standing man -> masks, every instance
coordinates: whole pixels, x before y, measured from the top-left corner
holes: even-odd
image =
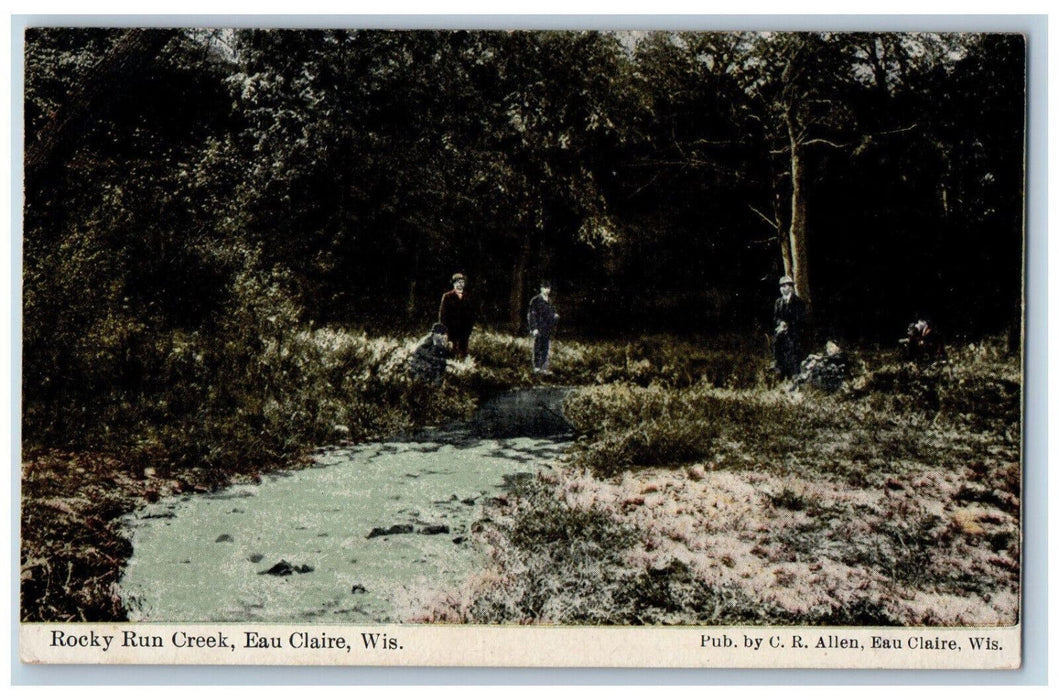
[[[779,281],[780,295],[774,306],[774,336],[773,347],[775,362],[774,366],[781,379],[789,379],[799,373],[801,361],[801,334],[806,312],[806,303],[794,293],[794,282],[790,276],[782,276]]]
[[[449,340],[452,345],[454,357],[458,360],[462,360],[467,356],[469,339],[474,323],[474,314],[472,304],[465,291],[466,281],[465,275],[461,273],[455,273],[452,278],[453,288],[444,294],[441,301],[439,312],[439,322],[446,328]]]
[[[551,283],[545,280],[540,283],[540,293],[531,299],[527,318],[530,331],[534,338],[533,361],[534,373],[549,373],[548,366],[552,333],[559,317],[550,301],[550,295]]]

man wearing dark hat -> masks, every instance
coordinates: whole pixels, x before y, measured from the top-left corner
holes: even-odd
[[[559,317],[550,301],[550,293],[551,285],[549,281],[543,280],[540,285],[540,293],[531,299],[527,319],[529,330],[534,339],[533,362],[534,373],[549,373],[548,367],[551,341],[551,336]]]
[[[449,341],[452,345],[454,357],[458,360],[462,360],[467,356],[469,339],[474,323],[474,314],[472,305],[470,300],[465,292],[466,278],[462,273],[455,273],[452,278],[453,288],[444,294],[441,301],[439,312],[439,321],[447,330]]]
[[[792,378],[799,373],[801,360],[801,334],[806,312],[806,304],[794,292],[794,283],[792,277],[784,276],[779,280],[780,296],[775,302],[773,319],[774,327],[773,349],[775,362],[774,368],[782,379]]]

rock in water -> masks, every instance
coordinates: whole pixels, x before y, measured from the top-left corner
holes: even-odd
[[[285,560],[282,560],[266,571],[259,572],[259,575],[286,576],[292,575],[294,572],[294,568],[290,563]]]
[[[234,542],[234,538],[228,534],[219,535],[215,541],[216,543],[227,542]]]
[[[294,573],[308,573],[314,571],[314,568],[308,565],[293,565],[285,560],[282,560],[268,570],[259,572],[259,575],[288,576]]]
[[[351,590],[351,594],[366,594],[367,590],[365,586],[358,584],[353,585]]]
[[[428,535],[447,534],[451,531],[447,525],[428,525],[423,527],[419,530],[419,534]]]
[[[389,528],[374,527],[367,536],[368,539],[384,536],[402,534],[409,534],[414,532],[414,529],[412,525],[395,525]]]

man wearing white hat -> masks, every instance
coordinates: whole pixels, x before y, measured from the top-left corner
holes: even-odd
[[[774,367],[782,379],[787,379],[799,374],[801,359],[801,334],[806,312],[806,304],[794,292],[794,283],[792,277],[784,276],[779,280],[780,296],[774,304],[774,335],[773,348],[775,363]]]

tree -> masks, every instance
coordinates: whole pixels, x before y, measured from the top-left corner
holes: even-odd
[[[86,131],[86,123],[103,113],[103,105],[120,87],[122,79],[129,74],[144,70],[149,62],[153,61],[162,49],[177,34],[177,30],[133,28],[125,31],[101,58],[75,85],[74,90],[48,118],[46,122],[34,128],[26,142],[25,165],[26,183],[33,184],[61,159],[69,154],[70,149]],[[31,46],[37,41],[34,30],[30,30],[27,42]]]
[[[221,131],[229,113],[215,59],[184,32],[44,29],[27,32],[27,174],[24,224],[23,393],[27,408],[26,434],[55,429],[66,432],[69,439],[92,439],[88,426],[104,431],[129,417],[121,403],[153,388],[166,340],[175,328],[199,327],[219,304],[222,272],[204,258],[199,242],[209,232],[209,222],[189,184],[208,132]]]
[[[774,226],[777,230],[784,272],[793,278],[798,295],[811,305],[809,240],[810,152],[816,146],[841,148],[844,135],[855,128],[856,120],[845,97],[856,82],[851,69],[851,48],[846,36],[824,33],[767,33],[748,35],[743,73],[744,86],[762,126],[762,130],[769,153],[785,159],[785,165],[778,168],[786,181],[789,206],[786,214],[777,208]]]
[[[508,91],[503,100],[506,122],[495,146],[507,153],[517,178],[528,187],[517,206],[514,219],[521,230],[521,241],[513,270],[508,321],[517,328],[524,315],[525,275],[533,246],[537,247],[540,274],[553,273],[556,258],[570,254],[571,245],[605,246],[613,242],[617,234],[601,179],[605,176],[605,158],[620,137],[613,121],[621,93],[622,55],[616,36],[594,32],[562,33],[517,33],[507,36],[505,74]]]

